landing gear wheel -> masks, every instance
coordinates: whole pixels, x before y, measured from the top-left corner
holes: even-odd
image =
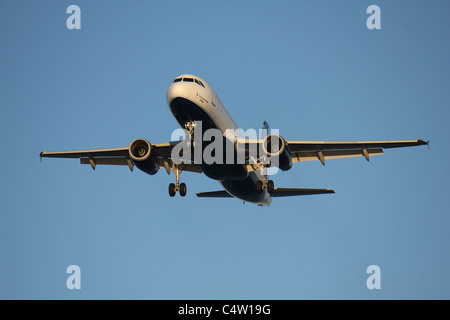
[[[256,184],[256,190],[258,194],[261,194],[263,190],[263,182],[260,180],[258,180]]]
[[[170,183],[169,186],[169,193],[170,197],[174,197],[176,193],[175,183],[174,185],[174,183]]]
[[[181,196],[183,197],[185,196],[187,192],[187,188],[185,183],[181,183],[179,187],[179,191]]]
[[[274,190],[274,184],[273,180],[269,180],[267,183],[267,189],[269,193],[269,194],[273,194]]]

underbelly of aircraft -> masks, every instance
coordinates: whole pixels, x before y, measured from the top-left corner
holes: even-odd
[[[222,164],[215,163],[211,164],[207,164],[203,162],[200,166],[204,174],[211,179],[218,180],[231,195],[244,201],[260,204],[270,204],[270,197],[267,193],[266,189],[259,195],[256,190],[256,182],[261,178],[254,172],[249,173],[243,164],[239,164],[235,162],[231,164],[226,164],[226,160],[224,157]],[[190,100],[182,98],[175,98],[169,106],[172,112],[182,128],[184,128],[186,123],[192,121],[202,121],[202,135],[206,130],[214,128],[218,129],[216,124],[206,112],[199,106]],[[203,142],[203,150],[208,145]],[[225,149],[223,155],[227,155]]]
[[[238,164],[235,156],[232,163],[227,163],[225,146],[226,148],[226,139],[223,137],[222,146],[224,147],[221,151],[221,159],[214,159],[214,161],[209,161],[205,162],[205,158],[213,155],[209,154],[205,154],[205,150],[211,142],[202,141],[201,155],[202,163],[200,166],[204,174],[208,177],[215,180],[242,180],[248,177],[248,172],[243,164]],[[202,132],[197,132],[203,135],[207,129],[218,129],[216,124],[206,112],[199,106],[190,100],[182,98],[177,98],[172,101],[170,107],[172,112],[182,128],[184,128],[187,122],[202,121]],[[192,152],[198,152],[200,151],[193,148]],[[199,159],[196,154],[195,159]],[[213,153],[215,154],[220,150],[218,150]]]
[[[266,205],[270,204],[270,196],[265,188],[262,193],[258,194],[256,190],[256,183],[259,179],[256,173],[252,172],[246,179],[240,180],[229,180],[219,181],[222,185],[231,195],[244,201],[255,203],[255,204]]]
[[[243,165],[233,164],[211,164],[213,165],[202,164],[200,166],[204,174],[208,177],[215,180],[242,180],[248,178],[248,173]]]

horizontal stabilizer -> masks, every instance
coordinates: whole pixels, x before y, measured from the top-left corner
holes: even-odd
[[[325,194],[336,193],[331,189],[321,189],[299,188],[275,188],[272,197],[298,196],[303,195],[308,195]],[[224,190],[219,191],[203,192],[195,194],[199,197],[220,198],[230,198],[234,197]]]
[[[306,195],[324,194],[335,193],[334,190],[330,189],[319,189],[297,188],[275,188],[273,193],[272,196],[275,197],[295,196]]]
[[[229,193],[224,190],[220,190],[222,191],[216,191],[206,192],[196,193],[197,196],[200,197],[220,198],[232,198],[232,197]]]

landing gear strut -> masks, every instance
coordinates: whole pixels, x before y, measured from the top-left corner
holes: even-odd
[[[174,165],[173,170],[175,175],[176,183],[171,183],[170,182],[168,192],[169,190],[169,195],[173,198],[178,190],[180,194],[183,198],[185,196],[187,192],[187,188],[185,183],[180,183],[180,175],[182,171],[182,170],[178,165]]]
[[[194,132],[195,126],[196,128],[196,123],[193,121],[189,121],[185,123],[185,128],[188,130],[191,137],[192,138],[193,138]]]
[[[171,169],[172,169],[175,175],[176,182],[174,183],[170,183],[168,189],[170,197],[174,197],[175,196],[177,191],[179,191],[180,195],[180,196],[184,197],[185,196],[187,192],[187,188],[185,183],[180,183],[180,176],[182,171],[183,165],[184,164],[178,165],[174,165],[173,163],[171,168],[169,166],[169,164],[166,168],[167,171],[170,175],[170,169]],[[189,121],[185,123],[185,127],[188,131],[191,139],[191,141],[193,141],[194,131],[197,124],[193,121]]]

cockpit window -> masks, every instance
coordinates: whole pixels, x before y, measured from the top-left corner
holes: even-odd
[[[201,86],[204,87],[203,83],[200,81],[196,79],[195,78],[195,82]]]
[[[194,82],[203,87],[204,88],[205,88],[204,84],[199,80],[191,78],[177,78],[172,82],[174,83],[182,81],[187,82]]]

